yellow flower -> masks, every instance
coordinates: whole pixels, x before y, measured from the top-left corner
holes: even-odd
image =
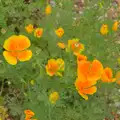
[[[53,104],[55,104],[58,99],[59,99],[59,95],[58,92],[52,92],[49,97],[49,101]]]
[[[51,14],[52,10],[52,9],[51,5],[47,5],[46,9],[45,10],[45,14],[47,15]]]
[[[59,48],[64,49],[65,49],[65,44],[61,42],[58,42],[57,45]]]
[[[60,38],[64,35],[64,29],[60,27],[61,28],[59,28],[56,30],[55,31],[56,35]]]
[[[43,28],[37,28],[36,30],[35,28],[34,35],[35,37],[40,38],[42,37],[43,33]]]
[[[107,35],[108,33],[108,25],[107,24],[103,24],[100,29],[100,33],[103,35]]]
[[[82,52],[83,50],[84,52],[84,45],[79,42],[79,39],[71,39],[73,40],[68,40],[68,46],[67,51],[68,51],[72,50],[75,55],[77,55],[77,54]]]
[[[18,60],[22,62],[30,60],[32,56],[32,51],[27,49],[29,48],[31,44],[29,39],[25,36],[24,35],[20,35],[18,36],[14,35],[10,37],[6,40],[5,41],[3,47],[5,50],[3,53],[3,55],[5,59],[8,63],[12,65],[16,65]]]
[[[48,64],[46,66],[46,71],[49,76],[54,76],[54,75],[58,76],[62,76],[62,72],[64,71],[64,61],[63,60],[59,58],[60,59],[54,60],[56,59],[52,59],[48,60]]]
[[[112,28],[113,31],[117,31],[118,29],[119,22],[117,21],[115,21]]]
[[[32,33],[34,29],[34,28],[32,24],[30,24],[25,27],[25,28],[28,33]]]
[[[30,83],[32,85],[36,84],[35,83],[35,80],[31,80]]]

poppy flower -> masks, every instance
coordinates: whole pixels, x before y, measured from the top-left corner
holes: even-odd
[[[92,62],[83,60],[80,62],[78,62],[78,78],[80,78],[82,82],[83,81],[96,81],[100,79],[103,72],[103,67],[100,61],[96,60],[95,60]]]
[[[116,74],[115,79],[116,77],[116,82],[119,86],[120,84],[120,72],[119,70]]]
[[[60,27],[61,28],[59,28],[56,30],[55,31],[56,35],[60,38],[64,35],[64,29]]]
[[[32,56],[32,51],[27,48],[29,48],[31,44],[30,41],[26,36],[22,35],[16,36],[18,35],[14,35],[10,37],[6,40],[5,41],[3,47],[5,50],[3,53],[3,55],[5,59],[8,63],[12,65],[16,65],[18,61],[21,61],[22,62],[30,60]]]
[[[95,86],[96,82],[95,81],[91,81],[85,80],[87,81],[81,81],[81,79],[79,78],[75,81],[75,85],[78,92],[85,100],[88,100],[88,96],[86,95],[91,95],[95,93],[97,91],[97,87]]]
[[[52,92],[49,97],[49,101],[53,104],[57,103],[56,102],[59,98],[59,93],[57,92]]]
[[[35,37],[40,38],[42,37],[43,33],[43,28],[37,28],[36,30],[35,28],[34,35]]]
[[[55,59],[50,59],[49,61],[48,59],[48,64],[46,66],[46,71],[49,76],[53,76],[54,75],[57,73],[59,67]]]
[[[30,110],[25,110],[24,112],[26,116],[25,119],[25,120],[29,120],[35,115],[34,112],[33,112]]]
[[[84,49],[84,45],[79,42],[79,39],[71,39],[73,40],[68,40],[68,46],[67,51],[68,51],[72,50],[75,55],[82,52]]]
[[[112,27],[113,32],[114,31],[117,31],[118,29],[119,22],[117,21],[115,21]]]
[[[107,24],[103,24],[100,29],[100,33],[103,35],[107,35],[108,33],[108,25]]]
[[[64,49],[65,49],[65,44],[61,42],[58,42],[57,45],[59,48]]]
[[[94,62],[87,61],[87,58],[84,56],[80,55],[79,58],[80,58],[77,63],[78,63],[78,77],[76,81],[75,82],[76,89],[77,89],[79,94],[86,100],[88,99],[87,93],[89,95],[90,95],[94,94],[97,90],[97,87],[95,85],[97,81],[98,80],[100,79],[103,72],[103,67],[101,63],[97,60],[92,61]]]
[[[52,9],[51,5],[47,5],[46,9],[45,10],[45,14],[47,15],[51,14],[52,10]]]
[[[32,24],[30,24],[25,27],[25,28],[28,33],[32,33],[34,29],[34,28]]]
[[[48,60],[48,64],[46,66],[46,71],[49,76],[54,76],[54,75],[58,76],[62,76],[62,72],[64,71],[64,61],[63,60],[59,58],[60,59],[54,60],[56,59],[52,59]]]
[[[107,83],[113,82],[117,81],[115,80],[117,79],[113,78],[112,69],[107,67],[107,68],[104,69],[101,79],[103,82],[109,82]]]

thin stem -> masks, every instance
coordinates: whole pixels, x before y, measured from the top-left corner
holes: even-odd
[[[4,86],[4,80],[2,80],[1,90],[0,93],[0,97],[2,95]]]

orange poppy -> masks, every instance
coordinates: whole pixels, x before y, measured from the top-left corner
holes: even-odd
[[[119,22],[117,21],[115,21],[112,27],[113,32],[114,31],[117,31],[119,26]]]
[[[49,61],[48,59],[48,64],[46,66],[46,70],[47,74],[51,76],[55,75],[58,70],[59,67],[55,59],[50,59]]]
[[[115,79],[116,77],[116,82],[119,86],[120,84],[120,72],[119,70],[116,74]]]
[[[24,112],[26,116],[26,118],[24,119],[29,120],[30,119],[35,115],[34,112],[33,112],[30,110],[25,110]]]
[[[16,36],[18,35],[14,35],[12,36],[6,40],[5,41],[3,46],[5,50],[3,53],[3,55],[5,59],[8,63],[12,65],[16,65],[18,60],[21,61],[21,62],[30,60],[32,56],[32,51],[27,49],[28,48],[29,48],[31,44],[30,41],[26,36],[22,35]]]
[[[25,28],[28,33],[32,33],[34,29],[34,26],[31,24],[30,24],[25,27]]]
[[[64,29],[61,27],[56,30],[55,31],[56,35],[60,38],[64,35]]]
[[[99,80],[101,77],[102,72],[103,74],[103,67],[101,63],[99,62],[101,61],[95,60],[93,62],[87,61],[87,57],[82,55],[79,55],[77,59],[79,60],[77,60],[78,66],[78,77],[76,81],[75,82],[76,89],[77,89],[79,94],[86,100],[88,99],[88,98],[87,94],[91,95],[95,93],[97,91],[97,87],[95,85],[98,79]]]
[[[43,28],[37,28],[36,30],[35,28],[34,35],[35,37],[40,38],[42,37],[43,33]]]
[[[112,69],[107,67],[107,68],[104,69],[101,79],[103,82],[115,82],[116,80],[117,79],[113,78]]]
[[[52,10],[52,9],[51,5],[47,5],[47,7],[45,9],[45,14],[47,15],[51,14]]]
[[[80,80],[84,82],[85,81],[96,81],[100,79],[101,77],[101,75],[103,71],[103,67],[100,61],[96,60],[95,59],[92,63],[88,61],[84,61],[78,62],[78,78],[82,79]]]
[[[84,49],[84,45],[79,42],[79,39],[71,39],[73,40],[68,40],[68,51],[71,50],[73,51],[75,55],[83,51]]]
[[[87,94],[91,95],[95,93],[97,91],[97,87],[93,85],[97,84],[96,83],[95,81],[83,81],[82,83],[80,78],[78,78],[75,82],[76,89],[77,89],[79,94],[86,100],[88,100],[88,98]]]
[[[46,71],[49,76],[53,76],[54,75],[58,76],[62,76],[62,72],[64,71],[64,66],[65,68],[64,61],[60,58],[56,59],[58,60],[52,59],[48,60],[48,64],[46,66]]]

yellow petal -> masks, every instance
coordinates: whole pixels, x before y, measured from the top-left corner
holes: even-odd
[[[79,91],[78,91],[81,96],[86,100],[88,100],[88,96],[84,94]]]
[[[12,65],[16,65],[17,63],[17,58],[14,56],[12,56],[11,52],[5,51],[4,50],[3,55],[4,57],[7,62]]]

